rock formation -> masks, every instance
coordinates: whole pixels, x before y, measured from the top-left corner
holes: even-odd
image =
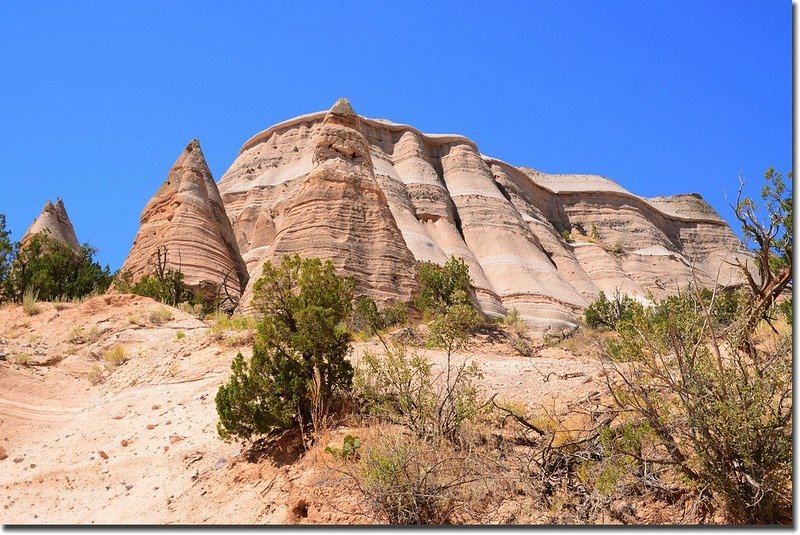
[[[304,166],[303,174],[290,182],[252,184],[250,180],[255,171],[269,166],[272,155],[258,153],[243,171],[241,194],[236,194],[237,188],[228,188],[226,205],[230,213],[237,213],[240,244],[246,248],[251,282],[242,299],[246,306],[252,297],[252,284],[261,274],[265,261],[279,262],[282,257],[293,254],[330,260],[339,271],[355,277],[357,295],[370,295],[379,301],[409,301],[417,287],[415,260],[406,244],[375,174],[369,143],[361,131],[361,121],[345,99],[340,99],[322,119],[313,135],[309,137],[302,151],[287,150],[289,158],[297,156]],[[233,206],[242,206],[245,210],[238,210]]]
[[[573,328],[583,309],[602,292],[618,291],[643,298],[651,290],[657,297],[672,293],[695,279],[703,285],[740,283],[738,272],[726,262],[741,254],[740,243],[729,227],[697,194],[647,199],[636,196],[606,178],[586,175],[552,175],[514,166],[481,154],[473,142],[461,136],[424,134],[410,126],[359,117],[343,98],[330,111],[301,116],[271,127],[248,140],[218,186],[252,282],[259,278],[262,263],[293,253],[332,260],[341,273],[355,276],[361,291],[383,301],[407,300],[416,288],[415,261],[430,261],[442,264],[452,255],[463,258],[469,267],[481,308],[488,316],[499,316],[515,307],[530,326],[541,331]],[[251,295],[248,288],[241,303],[246,306]],[[561,236],[569,231],[571,244]]]
[[[140,217],[140,227],[128,256],[120,271],[131,273],[134,280],[157,269],[160,252],[162,268],[182,271],[187,285],[208,295],[231,296],[236,303],[248,281],[247,269],[242,259],[220,195],[197,140],[192,140],[186,147],[169,172],[166,180],[147,204]]]
[[[48,200],[44,206],[40,214],[34,221],[24,235],[21,241],[23,246],[29,242],[33,235],[44,232],[51,238],[66,245],[77,253],[81,250],[72,224],[67,213],[63,201],[58,198],[55,204]]]

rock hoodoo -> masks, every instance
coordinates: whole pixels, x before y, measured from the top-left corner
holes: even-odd
[[[248,281],[247,269],[242,259],[220,195],[197,140],[191,140],[170,170],[166,180],[147,204],[140,217],[140,227],[128,256],[120,271],[131,273],[133,281],[156,270],[160,251],[164,268],[179,270],[184,274],[184,283],[209,295],[218,295],[224,299],[229,294],[237,301]]]
[[[358,116],[343,98],[328,111],[301,116],[272,126],[248,140],[218,186],[252,282],[258,278],[263,262],[294,253],[332,260],[341,273],[355,276],[361,291],[383,301],[408,299],[416,288],[416,261],[444,262],[454,254],[467,262],[482,311],[494,317],[515,308],[530,326],[541,331],[573,328],[583,309],[602,291],[619,291],[643,298],[649,290],[657,296],[673,293],[695,279],[704,285],[741,283],[736,269],[727,263],[742,254],[739,241],[724,221],[696,194],[647,199],[636,196],[606,178],[587,175],[553,175],[514,166],[479,153],[475,143],[461,136],[424,134],[410,126]],[[242,303],[249,300],[249,288]]]
[[[49,237],[66,245],[75,251],[76,253],[80,251],[80,246],[73,227],[62,200],[57,199],[55,204],[48,200],[44,206],[40,214],[34,221],[21,240],[23,247],[37,233],[45,232]]]

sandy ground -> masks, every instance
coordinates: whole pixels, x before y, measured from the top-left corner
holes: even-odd
[[[323,445],[298,459],[292,448],[250,463],[239,444],[222,442],[217,435],[214,395],[229,374],[231,360],[239,349],[220,345],[206,334],[207,324],[172,307],[171,318],[159,324],[149,316],[164,307],[144,297],[99,296],[80,304],[40,304],[42,312],[31,317],[14,305],[0,309],[0,524],[233,524],[317,522],[322,523],[357,523],[370,521],[349,512],[348,497],[337,493],[337,487],[320,468]],[[498,399],[547,408],[589,396],[603,388],[602,372],[592,359],[578,359],[562,349],[542,349],[535,358],[524,357],[504,342],[483,335],[463,354],[481,365],[485,393],[498,393]],[[104,366],[103,353],[121,344],[128,361],[108,372],[103,383],[93,384],[88,378]],[[421,350],[435,364],[444,361],[442,352]],[[375,343],[362,343],[355,346],[354,361]],[[335,430],[327,439],[339,442],[346,429]],[[83,328],[87,339],[76,336],[76,326]]]

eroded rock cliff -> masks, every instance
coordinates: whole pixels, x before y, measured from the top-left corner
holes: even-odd
[[[473,142],[461,136],[424,134],[410,126],[361,117],[342,99],[330,111],[301,116],[268,128],[247,141],[218,186],[252,284],[260,275],[262,263],[293,253],[330,259],[342,273],[355,276],[361,291],[382,301],[407,300],[416,288],[415,261],[444,262],[454,254],[467,262],[481,308],[489,316],[503,315],[515,307],[528,324],[541,331],[572,328],[584,307],[602,291],[619,291],[643,298],[649,290],[658,296],[673,293],[695,279],[703,285],[739,283],[739,274],[727,262],[741,254],[739,241],[724,221],[696,194],[643,199],[605,178],[586,175],[552,175],[514,166],[481,154]],[[247,303],[251,294],[248,288],[242,302]]]

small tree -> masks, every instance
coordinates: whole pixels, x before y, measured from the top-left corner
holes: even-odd
[[[630,319],[635,311],[641,308],[641,304],[634,299],[617,291],[612,299],[608,299],[602,290],[597,299],[585,310],[584,315],[587,325],[591,328],[596,329],[602,327],[614,329],[620,321]]]
[[[107,290],[112,280],[108,265],[104,269],[94,260],[95,250],[85,243],[77,252],[70,247],[52,238],[45,231],[35,234],[24,246],[19,243],[15,244],[10,269],[5,280],[5,295],[15,301],[21,301],[25,292],[29,290],[37,294],[40,300],[52,300],[61,298],[74,299],[94,293],[101,293]]]
[[[756,329],[762,320],[769,322],[778,304],[778,297],[792,285],[792,201],[781,176],[770,168],[765,174],[766,184],[761,193],[768,216],[765,222],[756,217],[756,204],[739,193],[734,211],[743,226],[746,242],[754,248],[756,277],[745,264],[739,264],[747,282],[743,296],[693,288],[664,300],[649,309],[634,309],[633,314],[615,324],[620,337],[607,343],[607,352],[616,380],[611,385],[617,405],[641,418],[659,439],[667,458],[650,458],[646,462],[675,466],[688,479],[722,499],[729,521],[751,523],[777,523],[791,519],[792,451],[792,333],[779,333],[774,327],[771,339]]]
[[[470,304],[471,281],[468,267],[462,260],[454,256],[443,266],[428,262],[421,264],[420,269],[420,295],[417,301],[417,306],[423,311],[431,314],[444,312],[448,308],[457,304]]]
[[[5,301],[8,297],[5,290],[5,283],[11,269],[14,248],[10,238],[10,231],[6,231],[6,218],[4,214],[0,214],[0,302]]]
[[[353,368],[346,358],[350,345],[350,334],[344,323],[351,311],[354,281],[336,275],[332,264],[315,259],[302,259],[297,255],[284,258],[280,266],[276,267],[269,262],[264,265],[262,277],[254,284],[253,307],[264,316],[258,326],[251,360],[247,363],[240,353],[233,361],[231,379],[218,390],[215,402],[219,416],[218,431],[223,438],[249,439],[255,435],[296,426],[300,427],[323,418],[341,391],[348,391],[352,386]]]
[[[741,179],[734,214],[741,224],[746,245],[753,250],[757,277],[753,276],[748,265],[738,262],[753,298],[752,305],[748,311],[747,321],[752,329],[761,319],[770,319],[768,313],[781,295],[787,290],[791,291],[793,280],[792,260],[793,246],[793,199],[791,186],[787,189],[782,174],[775,172],[771,166],[764,174],[765,183],[760,193],[763,206],[767,213],[766,218],[762,219],[758,217],[756,203],[751,199],[743,196],[743,187],[744,183]],[[786,177],[792,180],[792,173],[788,172]]]

